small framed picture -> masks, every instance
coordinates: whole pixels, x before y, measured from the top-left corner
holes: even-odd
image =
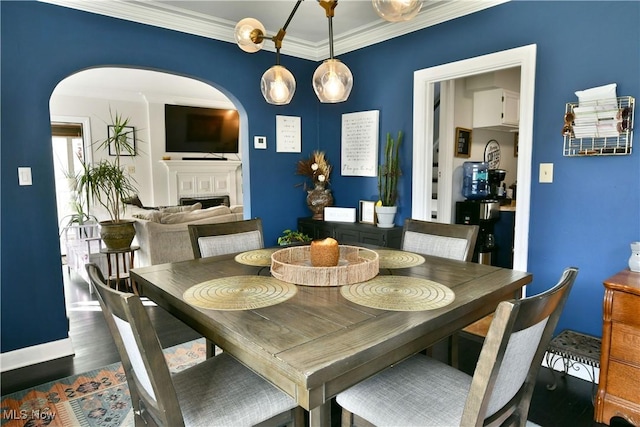
[[[459,127],[456,128],[455,153],[454,152],[455,157],[465,158],[469,158],[470,154],[472,138],[472,130]]]
[[[375,201],[369,201],[361,200],[359,203],[359,222],[364,223],[375,224]]]
[[[110,142],[108,150],[110,156],[114,156],[118,155],[123,156],[135,156],[136,154],[135,127],[124,126],[122,129],[122,133],[125,138],[126,136],[126,144],[130,146],[133,149],[128,150],[121,148],[120,152],[116,154],[115,144],[112,142]],[[108,136],[111,140],[114,134],[115,127],[111,125],[108,125]]]

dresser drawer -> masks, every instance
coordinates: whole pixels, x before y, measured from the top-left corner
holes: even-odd
[[[629,365],[610,360],[607,375],[607,393],[631,402],[640,403],[640,368],[635,367],[635,368]]]
[[[611,344],[610,357],[618,360],[627,362],[636,365],[640,371],[640,330],[638,330],[622,324],[613,323],[611,331]]]
[[[640,311],[640,297],[630,294],[622,292],[615,292],[613,298],[613,302],[611,315],[613,321],[640,328],[640,317],[638,314]]]

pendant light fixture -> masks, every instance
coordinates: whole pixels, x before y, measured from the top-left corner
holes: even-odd
[[[339,60],[334,58],[333,41],[333,28],[332,21],[337,4],[337,0],[319,0],[318,2],[325,10],[329,25],[329,39],[330,57],[326,60],[315,70],[312,82],[314,90],[321,103],[338,103],[347,100],[353,86],[353,76],[349,68]]]
[[[280,51],[287,27],[291,21],[297,10],[303,0],[297,1],[285,24],[275,36],[268,37],[264,26],[255,18],[245,18],[238,22],[235,28],[235,39],[239,47],[245,52],[254,53],[261,50],[266,39],[272,40],[276,48],[276,64],[270,68],[261,76],[261,91],[268,104],[279,105],[289,104],[296,90],[296,82],[292,73],[280,64]],[[353,76],[349,68],[339,60],[334,58],[333,33],[333,17],[338,0],[317,0],[319,5],[325,10],[329,25],[329,42],[330,56],[314,72],[312,82],[313,89],[321,103],[339,103],[347,100],[353,87]],[[420,10],[423,2],[418,0],[372,0],[373,7],[381,18],[391,22],[407,21],[416,16]]]
[[[270,68],[262,75],[261,82],[261,92],[267,103],[275,105],[284,105],[289,104],[295,92],[296,86],[295,78],[291,72],[280,64],[280,51],[287,27],[295,14],[300,4],[304,0],[298,0],[284,25],[275,36],[269,37],[265,36],[266,31],[264,26],[257,20],[253,18],[246,18],[238,22],[235,28],[235,38],[238,45],[243,51],[250,53],[254,53],[260,50],[263,46],[265,38],[271,39],[274,43],[276,48],[276,64]]]
[[[419,0],[372,0],[373,7],[379,16],[384,19],[391,22],[398,22],[412,20],[418,13],[422,6],[423,2]]]

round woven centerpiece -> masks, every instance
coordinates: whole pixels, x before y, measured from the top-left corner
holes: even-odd
[[[342,296],[353,303],[373,308],[394,311],[416,311],[431,310],[447,306],[455,300],[455,294],[451,289],[439,283],[424,279],[402,276],[380,276],[366,282],[345,286],[340,289]]]
[[[379,268],[394,269],[403,268],[407,268],[420,265],[425,262],[425,258],[421,255],[410,252],[398,250],[393,250],[377,249],[376,251],[379,256]]]
[[[265,266],[270,266],[271,262],[271,256],[277,249],[269,248],[271,249],[260,249],[248,251],[239,254],[235,256],[235,261],[239,263],[247,265],[264,267]]]
[[[297,291],[296,286],[269,277],[259,276],[235,276],[210,280],[191,287],[184,292],[183,297],[188,304],[202,308],[220,310],[247,310],[270,306],[283,302],[294,296]]]
[[[315,267],[310,264],[310,245],[296,246],[278,250],[271,255],[271,274],[278,279],[290,283],[309,286],[339,286],[366,281],[376,276],[379,272],[378,255],[375,251],[359,247],[340,245],[340,255],[338,265],[334,267]]]

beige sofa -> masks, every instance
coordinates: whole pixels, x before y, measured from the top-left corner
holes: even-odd
[[[228,207],[223,205],[205,209],[197,204],[189,207],[175,207],[156,210],[143,209],[128,205],[125,211],[125,216],[135,220],[136,237],[133,244],[141,247],[135,254],[135,263],[136,267],[193,259],[193,255],[188,230],[188,224],[205,224],[238,221],[243,219],[243,207],[240,205]]]

